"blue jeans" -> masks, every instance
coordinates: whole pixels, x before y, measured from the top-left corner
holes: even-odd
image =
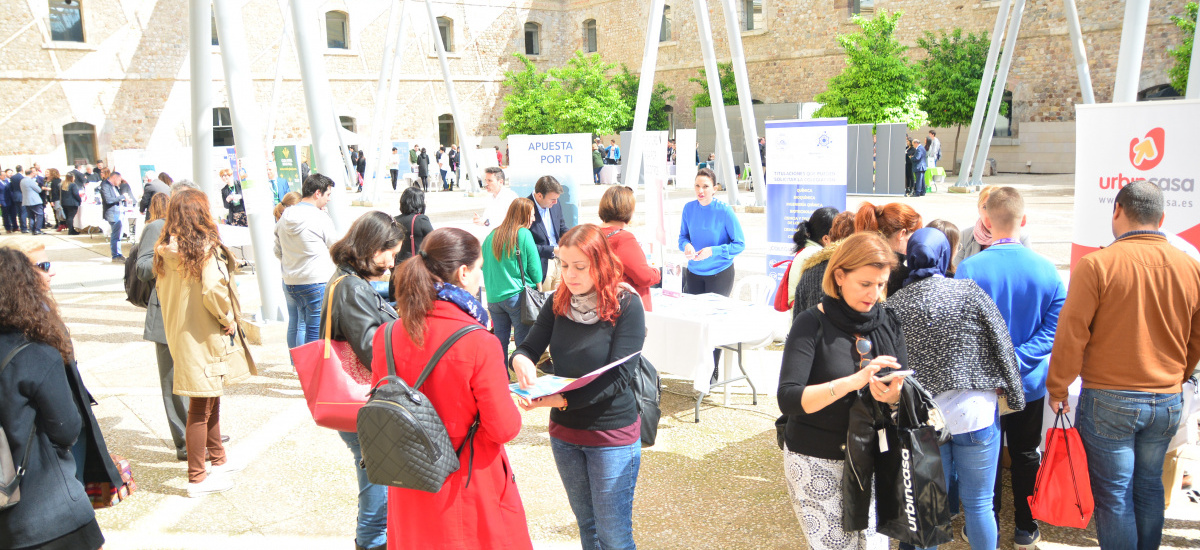
[[[966,532],[973,550],[993,550],[997,549],[998,528],[993,511],[993,487],[998,467],[1001,442],[998,420],[990,426],[968,433],[953,435],[950,442],[940,447],[941,454],[952,510],[957,511],[959,499],[965,511]],[[900,543],[900,549],[912,549],[911,545]],[[958,493],[957,499],[953,493],[956,489]]]
[[[1085,449],[1095,505],[1095,521],[1100,547],[1105,550],[1153,550],[1160,546],[1164,524],[1165,495],[1161,477],[1165,453],[1181,422],[1183,403],[1181,394],[1162,394],[1132,391],[1101,390],[1084,388],[1080,396],[1076,424]]]
[[[364,468],[359,465],[362,459],[360,443],[356,433],[338,431],[339,435],[349,448],[353,455],[359,490],[357,525],[355,541],[357,545],[367,548],[373,548],[387,544],[387,491],[385,486],[376,485],[369,482]]]
[[[509,342],[510,332],[513,336],[514,342],[514,348],[520,345],[528,334],[530,327],[521,323],[520,310],[518,306],[520,293],[500,302],[488,303],[488,312],[493,322],[494,333],[507,353]]]
[[[571,444],[551,437],[552,452],[572,510],[576,518],[583,550],[612,550],[635,549],[632,530],[632,517],[634,493],[641,459],[641,440],[627,446],[609,447],[596,447]]]
[[[289,348],[293,348],[316,340],[320,338],[320,317],[326,283],[316,283],[300,285],[284,285],[286,304],[289,318],[288,322],[287,339]]]
[[[122,256],[120,246],[120,242],[122,231],[122,222],[119,218],[116,222],[109,221],[111,230],[110,233],[110,246],[112,259]]]

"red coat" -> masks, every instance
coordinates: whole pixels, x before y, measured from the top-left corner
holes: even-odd
[[[611,228],[602,228],[602,232],[607,236],[610,246],[623,264],[623,280],[635,288],[641,297],[645,311],[652,311],[651,303],[650,286],[658,283],[661,279],[661,274],[659,270],[651,267],[647,263],[644,251],[633,234],[625,230],[615,230]]]
[[[440,416],[455,447],[460,446],[477,413],[481,420],[474,442],[475,455],[470,485],[464,488],[470,457],[469,446],[462,451],[460,469],[448,477],[441,491],[435,494],[393,487],[388,488],[388,549],[532,549],[525,514],[504,444],[517,436],[521,426],[521,416],[510,394],[503,352],[496,337],[484,331],[473,331],[452,346],[421,388]],[[428,317],[424,349],[415,348],[401,322],[395,323],[392,342],[397,375],[410,384],[416,381],[425,365],[442,342],[460,327],[477,321],[456,306],[445,301],[437,301]],[[374,336],[373,376],[375,383],[387,375],[386,332],[381,326]]]

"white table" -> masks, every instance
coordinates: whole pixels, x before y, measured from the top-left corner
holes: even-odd
[[[699,407],[703,398],[715,386],[724,386],[743,379],[750,383],[756,405],[757,393],[742,363],[741,345],[761,342],[773,336],[773,309],[769,306],[753,304],[714,294],[671,296],[656,293],[652,298],[653,312],[646,312],[646,338],[642,352],[659,371],[691,379],[698,394],[696,406],[696,421],[699,422]],[[717,384],[709,384],[714,367],[712,350],[719,347],[725,350],[725,379]],[[734,353],[742,375],[733,379],[728,376],[732,370]]]
[[[101,234],[107,238],[111,230],[110,224],[104,219],[102,205],[86,203],[80,206],[76,215],[75,225],[76,229],[82,229],[94,227],[100,230]],[[122,235],[131,239],[135,236],[137,225],[143,218],[142,214],[134,207],[124,207],[121,215],[122,223]]]
[[[619,183],[619,165],[605,165],[601,168],[600,175],[600,182],[603,184],[615,184]]]
[[[218,229],[221,240],[224,245],[230,248],[236,248],[240,253],[242,261],[252,266],[252,260],[247,254],[246,250],[253,248],[250,230],[246,227],[223,224],[218,224]]]

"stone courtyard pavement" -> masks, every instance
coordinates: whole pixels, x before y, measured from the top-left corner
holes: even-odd
[[[160,400],[153,345],[141,339],[144,310],[126,303],[121,283],[122,265],[109,263],[106,243],[99,237],[44,236],[57,273],[52,287],[71,330],[85,380],[99,404],[95,410],[111,451],[130,458],[140,491],[114,508],[97,512],[110,549],[352,549],[357,493],[350,453],[333,431],[314,426],[287,356],[283,327],[277,323],[264,330],[264,345],[252,347],[261,375],[230,389],[223,400],[222,422],[231,458],[249,461],[231,491],[196,499],[186,498],[185,464],[175,460]],[[700,424],[692,423],[691,381],[667,379],[658,445],[644,451],[634,510],[635,537],[640,547],[650,549],[728,548],[733,549],[794,549],[807,547],[788,499],[772,422],[778,413],[772,389],[753,406],[745,392],[735,393],[727,407],[720,398],[706,400]],[[521,434],[508,447],[537,549],[579,548],[577,531],[550,453],[545,411],[525,413]],[[1072,217],[1071,176],[998,176],[988,182],[1016,185],[1026,193],[1033,247],[1053,260],[1066,273]],[[968,230],[975,221],[975,195],[936,194],[908,200],[929,220],[942,216]],[[454,192],[429,195],[429,211],[435,226],[464,225],[485,201]],[[1200,505],[1184,503],[1171,510],[1163,543],[1168,548],[1200,547]],[[766,220],[762,213],[741,213],[749,245],[736,264],[739,277],[764,271]],[[1043,527],[1043,550],[1097,547],[1094,531]],[[754,375],[771,388],[778,371],[779,352],[760,351],[749,358]],[[247,273],[237,278],[248,312],[259,304],[256,279]],[[688,187],[669,193],[668,232],[691,194]],[[592,221],[602,187],[584,186],[584,221]],[[1001,547],[1011,548],[1011,511],[1001,530]],[[888,203],[885,197],[850,197],[851,209],[864,199]],[[383,199],[392,212],[398,195],[388,192]],[[945,546],[950,550],[969,547],[958,540]]]

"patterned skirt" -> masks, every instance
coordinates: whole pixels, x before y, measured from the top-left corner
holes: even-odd
[[[843,461],[823,459],[800,454],[785,450],[784,455],[785,478],[794,509],[809,547],[813,550],[887,550],[889,546],[888,537],[876,533],[874,526],[876,522],[874,501],[869,509],[868,530],[847,533],[843,528],[843,502],[842,491]]]

